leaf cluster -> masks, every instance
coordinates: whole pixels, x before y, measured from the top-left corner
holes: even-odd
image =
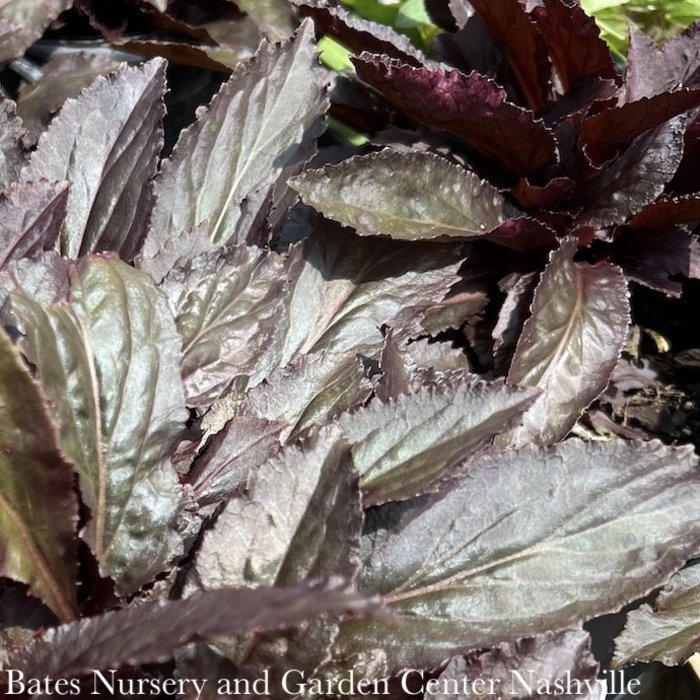
[[[616,664],[638,659],[681,663],[697,648],[697,567],[679,570],[700,551],[700,480],[693,446],[666,445],[608,420],[615,437],[599,440],[586,412],[609,386],[623,386],[632,283],[680,297],[683,277],[697,277],[698,182],[693,164],[700,148],[700,24],[659,47],[647,35],[633,34],[626,74],[620,74],[593,20],[576,3],[427,0],[424,7],[441,30],[431,56],[392,30],[323,0],[242,2],[195,28],[182,3],[125,4],[126,27],[138,19],[186,32],[197,63],[230,71],[217,93],[181,133],[172,152],[163,151],[167,55],[183,56],[157,34],[136,39],[110,27],[94,2],[73,7],[110,41],[159,56],[127,65],[85,58],[47,64],[30,100],[0,100],[0,474],[0,646],[5,669],[53,679],[86,677],[95,669],[115,669],[126,678],[202,678],[213,698],[220,678],[255,678],[266,668],[276,689],[290,669],[323,681],[332,695],[351,671],[367,680],[398,678],[408,669],[429,671],[444,682],[480,676],[500,683],[513,667],[553,683],[565,673],[590,682],[589,697],[602,697],[584,621],[621,608],[669,582],[656,605],[633,611],[618,644]],[[43,32],[48,18],[28,2],[3,5],[0,26],[12,36],[4,60],[15,59]],[[320,66],[316,45],[322,33],[353,50],[354,74],[339,76]],[[368,142],[356,147],[324,131],[329,114],[368,134]],[[267,36],[247,59],[246,46]]]

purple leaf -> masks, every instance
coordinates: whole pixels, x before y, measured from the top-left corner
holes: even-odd
[[[303,584],[294,588],[227,589],[195,593],[185,600],[146,603],[107,613],[49,630],[26,649],[10,656],[7,667],[21,671],[27,678],[65,678],[88,674],[100,669],[117,669],[123,666],[166,661],[183,645],[198,640],[209,640],[241,633],[280,629],[298,625],[313,619],[322,614],[341,615],[347,612],[363,615],[377,611],[377,603],[352,593],[336,578],[325,584]]]
[[[578,217],[578,223],[601,227],[623,223],[657,198],[664,190],[667,184],[673,177],[682,159],[684,146],[685,116],[679,116],[647,134],[638,137],[619,157],[614,160],[593,179],[579,187],[573,198],[573,207],[584,206]]]
[[[317,134],[318,122],[328,106],[324,72],[318,64],[311,22],[306,22],[291,41],[281,45],[263,44],[256,57],[237,68],[208,106],[199,111],[197,121],[182,133],[171,156],[163,165],[156,181],[157,200],[148,237],[144,247],[144,258],[153,258],[176,238],[187,235],[206,219],[213,244],[245,243],[249,234],[245,227],[241,228],[243,202],[252,195],[264,201],[267,194],[272,192],[288,167],[305,162]]]
[[[624,630],[615,641],[614,667],[622,667],[634,662],[652,662],[656,661],[669,665],[680,665],[700,649],[700,641],[697,630],[697,609],[700,602],[700,567],[696,564],[681,571],[674,576],[655,601],[653,609],[647,604],[629,612]]]
[[[489,647],[502,641],[577,626],[584,620],[611,611],[652,591],[697,552],[700,534],[700,473],[692,445],[676,448],[652,442],[618,440],[594,443],[573,439],[551,448],[491,451],[473,461],[465,475],[440,494],[409,507],[377,516],[363,542],[364,565],[357,582],[362,591],[379,593],[401,624],[391,625],[376,621],[349,621],[343,624],[333,652],[338,662],[372,650],[385,652],[388,673],[404,668],[432,668],[450,656]]]
[[[70,184],[66,182],[56,182],[40,181],[38,182],[14,182],[0,197],[0,268],[6,265],[9,260],[31,256],[41,250],[49,250],[57,244],[65,217]]]
[[[631,32],[625,85],[628,102],[644,97],[649,97],[684,87],[696,87],[700,82],[700,49],[698,43],[700,32],[700,22],[696,22],[681,34],[668,40],[661,48],[650,37],[635,31]]]
[[[556,161],[554,134],[532,113],[508,101],[506,92],[492,80],[473,72],[467,76],[458,71],[441,68],[416,68],[401,62],[363,53],[359,58],[352,58],[359,78],[377,90],[412,119],[422,124],[446,130],[462,138],[485,157],[499,160],[517,174],[523,176],[540,170]]]
[[[580,5],[562,0],[545,0],[541,6],[534,8],[532,14],[545,39],[549,53],[566,94],[580,79],[592,76],[614,80],[619,83],[620,77],[615,68],[608,45],[600,37],[600,32],[593,18],[587,15]]]
[[[501,643],[489,651],[453,658],[435,682],[436,688],[447,691],[452,688],[494,689],[493,695],[504,693],[514,700],[540,700],[554,694],[562,700],[606,700],[606,687],[604,681],[598,679],[599,665],[591,651],[591,639],[588,633],[583,631],[566,631],[558,633],[550,633],[509,643]],[[427,692],[423,700],[444,700],[447,694]],[[470,693],[459,698],[470,697],[476,693]]]
[[[616,152],[628,144],[636,137],[649,130],[660,126],[674,117],[700,105],[700,89],[693,89],[660,94],[650,98],[645,97],[633,102],[629,102],[621,106],[608,109],[584,120],[580,128],[579,135],[581,146],[593,164],[598,166],[614,156]]]
[[[573,262],[578,243],[569,237],[552,255],[535,291],[530,318],[525,324],[517,345],[508,375],[508,381],[514,384],[538,387],[544,392],[525,415],[523,427],[516,431],[514,440],[519,444],[526,442],[549,444],[559,441],[565,436],[584,410],[607,386],[627,335],[630,318],[627,284],[620,269],[606,262],[594,265]]]
[[[302,14],[312,18],[317,32],[332,36],[354,53],[365,51],[397,59],[414,66],[420,66],[431,61],[412,44],[409,39],[387,26],[361,18],[342,7],[331,5],[325,0],[292,0],[294,5],[299,8]]]
[[[0,191],[4,190],[9,183],[17,179],[26,159],[27,154],[24,139],[26,135],[21,119],[17,117],[15,104],[10,100],[0,96]]]
[[[68,299],[48,306],[28,291],[18,290],[12,294],[12,310],[23,332],[22,350],[33,360],[45,391],[52,402],[51,412],[59,426],[61,447],[80,475],[80,491],[89,514],[80,534],[98,559],[101,575],[114,577],[119,593],[131,593],[165,569],[183,550],[182,535],[178,530],[185,496],[169,459],[188,417],[180,374],[180,339],[165,297],[148,276],[111,256],[88,256],[70,266]]]
[[[685,224],[700,221],[700,197],[696,196],[679,197],[661,196],[655,201],[648,205],[629,221],[629,226],[634,229],[660,229],[679,224]]]
[[[138,67],[124,68],[108,77],[99,77],[75,99],[69,100],[41,137],[29,163],[22,172],[22,178],[28,180],[44,178],[71,181],[67,215],[61,236],[61,253],[73,259],[92,252],[114,251],[127,261],[131,261],[140,248],[147,230],[152,198],[151,185],[162,143],[163,94],[165,89],[165,61],[157,59]]]
[[[445,237],[466,238],[482,236],[501,225],[505,220],[518,215],[518,210],[507,202],[497,190],[472,172],[432,153],[405,152],[387,150],[354,157],[337,164],[305,172],[289,183],[300,193],[302,200],[327,216],[355,229],[358,235],[385,235],[402,240],[422,240]]]
[[[24,54],[29,46],[39,39],[52,22],[63,12],[72,6],[72,0],[12,0],[3,2],[0,10],[2,14],[0,18],[4,26],[2,33],[0,45],[0,63],[5,63]]]
[[[508,61],[528,106],[535,112],[541,111],[548,95],[551,73],[551,69],[544,39],[537,26],[530,18],[519,0],[503,0],[496,2],[489,0],[471,0],[470,3],[493,37],[505,50]]]

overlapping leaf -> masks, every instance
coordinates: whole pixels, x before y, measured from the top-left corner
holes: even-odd
[[[370,354],[381,349],[383,338],[380,328],[385,324],[391,327],[397,341],[422,333],[421,321],[426,310],[447,293],[457,279],[456,272],[459,266],[460,249],[457,245],[396,241],[378,237],[359,238],[332,226],[325,225],[295,250],[289,268],[291,290],[289,327],[286,334],[281,365],[287,364],[297,355],[325,350],[333,352],[355,351]]]
[[[463,478],[440,496],[381,518],[381,512],[369,528],[363,544],[365,564],[358,581],[362,591],[380,592],[402,624],[351,622],[344,624],[336,646],[337,659],[372,650],[387,654],[389,671],[401,668],[431,667],[446,657],[494,645],[501,641],[569,627],[593,616],[616,609],[659,585],[700,548],[700,478],[693,448],[669,448],[657,442],[638,443],[619,440],[600,444],[569,440],[554,448],[493,452],[476,459]]]
[[[668,665],[678,665],[683,663],[694,653],[700,649],[698,611],[700,604],[700,566],[694,565],[683,570],[674,576],[655,601],[653,608],[646,604],[628,613],[626,627],[615,642],[614,666],[624,666],[636,661],[648,662],[659,661]]]
[[[360,474],[366,506],[392,500],[403,500],[433,489],[441,482],[455,476],[459,464],[474,456],[498,434],[512,428],[533,401],[538,392],[506,386],[499,382],[492,383],[465,381],[440,390],[429,387],[412,395],[403,395],[388,403],[374,402],[356,412],[341,416],[339,423],[353,447],[353,459]]]
[[[212,639],[226,635],[261,630],[281,629],[311,620],[322,614],[340,615],[346,612],[369,614],[378,609],[377,603],[350,592],[340,579],[319,584],[305,584],[292,588],[228,589],[196,593],[184,600],[148,603],[110,612],[49,630],[25,650],[10,657],[8,667],[23,672],[27,678],[64,678],[75,677],[101,669],[117,669],[125,665],[152,663],[168,660],[180,646],[199,639]]]
[[[45,307],[26,292],[18,291],[12,295],[13,310],[25,334],[23,348],[36,366],[60,429],[61,448],[79,472],[82,498],[90,510],[90,520],[82,534],[96,556],[103,574],[115,577],[120,592],[131,592],[167,567],[183,546],[175,527],[183,496],[168,458],[187,418],[179,370],[180,340],[164,296],[146,275],[111,257],[87,257],[70,270],[69,302]]]
[[[25,135],[21,120],[17,117],[15,105],[11,100],[0,97],[0,191],[4,190],[8,184],[18,178],[26,156],[22,140]]]
[[[600,32],[593,18],[589,17],[578,4],[570,4],[562,0],[545,0],[540,6],[534,8],[532,13],[547,44],[550,55],[562,83],[562,87],[567,91],[583,78],[594,76],[619,81],[619,76],[615,68],[609,48],[600,37]]]
[[[491,35],[505,50],[508,61],[522,91],[529,107],[537,112],[541,110],[548,94],[551,70],[543,37],[535,24],[530,18],[520,0],[503,0],[499,2],[491,2],[487,0],[471,0],[470,4],[482,20]]]
[[[78,616],[76,597],[77,559],[75,532],[77,521],[77,501],[73,487],[73,472],[59,449],[56,427],[48,415],[45,397],[27,369],[19,353],[4,332],[0,332],[0,574],[27,583],[31,592],[42,599],[64,622]]]
[[[685,116],[678,116],[661,127],[639,137],[595,179],[580,187],[574,198],[576,203],[581,203],[583,209],[578,217],[579,223],[597,226],[606,226],[623,222],[640,211],[659,196],[673,177],[682,159],[684,146]]]
[[[229,421],[221,432],[215,435],[201,459],[197,461],[187,476],[187,483],[191,484],[198,502],[202,506],[224,501],[231,496],[239,485],[243,484],[258,466],[264,462],[281,447],[279,436],[286,424],[247,416],[238,416]]]
[[[535,119],[533,113],[508,101],[506,92],[492,80],[474,72],[466,76],[458,71],[441,68],[416,68],[401,62],[363,53],[359,58],[353,58],[358,77],[377,90],[412,119],[422,124],[446,130],[462,138],[485,157],[497,159],[518,174],[523,175],[540,170],[556,160],[554,137],[541,120]]]
[[[0,21],[5,23],[10,30],[7,35],[2,37],[2,44],[0,48],[0,63],[4,63],[24,54],[27,48],[38,39],[56,18],[73,4],[73,0],[6,0],[0,7]]]
[[[579,631],[566,631],[559,633],[551,633],[510,643],[500,644],[490,651],[453,658],[436,681],[440,689],[482,688],[493,689],[493,693],[520,700],[545,697],[553,694],[564,700],[606,700],[606,685],[597,678],[599,666],[591,651],[591,639],[587,632]],[[441,700],[446,696],[427,692],[423,700]],[[471,696],[460,693],[458,697],[462,699]]]
[[[650,98],[645,98],[603,111],[586,119],[581,126],[579,134],[584,151],[595,165],[600,165],[606,160],[615,155],[616,151],[629,143],[636,137],[648,130],[662,125],[672,118],[695,107],[700,104],[700,89],[663,93]]]
[[[503,198],[498,191],[472,172],[430,153],[385,151],[352,158],[337,165],[330,165],[318,170],[305,172],[291,182],[306,203],[346,226],[352,226],[359,235],[387,235],[399,240],[417,240],[444,237],[469,238],[483,235],[499,226],[508,218],[518,216],[518,211]]]
[[[176,318],[177,328],[183,339],[182,371],[189,406],[209,406],[236,377],[247,377],[253,386],[266,377],[279,362],[281,334],[286,308],[283,258],[273,253],[267,253],[258,248],[241,245],[231,249],[206,253],[183,263],[169,273],[162,285],[167,295]]]
[[[22,174],[24,180],[44,178],[71,181],[67,215],[62,232],[61,253],[73,258],[89,253],[110,250],[119,252],[122,258],[130,261],[139,250],[146,233],[152,198],[150,182],[155,173],[158,155],[162,145],[163,93],[165,89],[165,62],[158,58],[140,67],[125,68],[107,77],[100,77],[76,99],[68,101],[43,135]]]
[[[552,256],[535,291],[531,316],[525,324],[517,344],[508,375],[510,383],[542,388],[542,395],[525,415],[523,425],[515,434],[515,442],[520,443],[534,441],[540,444],[550,444],[563,438],[584,410],[606,387],[627,336],[630,314],[626,282],[620,268],[605,262],[592,265],[574,262],[577,243],[569,238]]]
[[[292,442],[312,427],[330,422],[344,412],[360,405],[370,397],[372,390],[371,382],[365,377],[361,363],[354,352],[322,352],[299,356],[294,362],[271,373],[265,382],[247,393],[244,411],[269,421],[279,422],[284,426],[280,436],[282,440]]]
[[[183,133],[170,159],[165,163],[157,181],[156,191],[158,196],[150,233],[144,249],[145,257],[152,257],[173,238],[185,235],[197,225],[208,219],[211,238],[215,244],[246,242],[247,232],[235,233],[242,215],[241,206],[248,195],[265,198],[262,193],[271,192],[286,167],[308,158],[310,136],[316,136],[315,125],[328,107],[323,70],[318,65],[313,40],[313,28],[310,22],[302,26],[294,40],[281,46],[264,44],[256,57],[236,70],[194,125]]]
[[[363,51],[384,54],[401,60],[411,65],[420,66],[429,60],[405,37],[390,27],[363,19],[349,12],[341,6],[330,5],[326,0],[292,0],[303,14],[311,17],[318,31],[332,36],[353,52],[359,53]]]
[[[232,498],[218,517],[215,526],[205,533],[195,564],[193,575],[199,585],[208,589],[242,585],[292,585],[306,578],[327,576],[333,573],[352,579],[359,564],[359,535],[362,519],[357,480],[349,448],[336,428],[328,428],[301,446],[289,447],[268,459],[257,471],[246,498]]]
[[[62,225],[65,218],[69,189],[69,182],[49,182],[44,180],[36,182],[15,182],[0,197],[0,267],[6,265],[9,260],[32,256],[39,251],[54,248],[59,239]]]

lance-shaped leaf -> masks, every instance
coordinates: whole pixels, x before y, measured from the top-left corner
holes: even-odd
[[[397,32],[391,27],[364,19],[340,6],[331,5],[325,0],[292,0],[294,5],[298,7],[303,15],[310,16],[313,20],[317,31],[332,36],[351,51],[358,54],[364,51],[381,54],[404,61],[410,65],[419,66],[430,61],[411,42],[407,37]]]
[[[492,36],[505,50],[511,69],[516,77],[528,105],[535,111],[541,111],[548,93],[551,69],[543,36],[528,15],[520,0],[504,0],[500,2],[491,2],[487,0],[471,0],[470,3]]]
[[[659,585],[700,548],[700,472],[691,447],[669,448],[658,442],[614,441],[594,444],[571,439],[556,447],[493,451],[475,460],[464,477],[438,497],[404,510],[397,518],[390,514],[363,538],[363,568],[358,579],[361,590],[380,593],[398,617],[400,626],[347,622],[336,645],[338,658],[376,648],[387,653],[389,669],[431,667],[446,657],[512,639],[570,627],[596,615],[615,610]]]
[[[0,63],[4,63],[25,53],[26,49],[38,39],[55,19],[64,11],[70,8],[73,0],[5,0],[0,6],[0,21],[6,22],[11,30],[7,36],[3,36],[0,48]]]
[[[676,224],[683,224],[700,221],[700,197],[692,196],[673,198],[675,197],[662,196],[646,207],[629,222],[629,226],[634,229],[664,229]]]
[[[336,427],[328,427],[301,445],[290,447],[271,457],[257,469],[246,497],[231,499],[218,517],[214,526],[205,533],[194,567],[193,575],[201,586],[208,589],[242,585],[292,585],[306,578],[327,576],[334,573],[349,578],[353,578],[359,565],[359,536],[362,520],[357,474],[353,467],[350,449]]]
[[[507,219],[518,215],[518,210],[507,202],[499,192],[472,172],[431,153],[401,152],[386,149],[380,152],[352,158],[341,163],[306,172],[294,179],[290,183],[300,194],[304,201],[325,215],[353,228],[360,235],[388,235],[395,239],[416,240],[444,237],[470,238],[483,235],[501,225]]]
[[[244,410],[268,421],[282,422],[285,426],[280,435],[282,440],[292,442],[314,425],[322,425],[329,422],[342,413],[360,405],[368,399],[372,392],[371,382],[366,378],[360,361],[354,352],[335,353],[329,352],[321,352],[308,355],[302,355],[289,365],[275,370],[264,383],[248,391]]]
[[[289,326],[287,330],[281,365],[288,364],[296,355],[326,350],[333,352],[353,351],[370,354],[381,349],[383,342],[380,326],[387,325],[393,329],[395,339],[402,340],[422,333],[422,319],[427,309],[440,301],[458,279],[456,273],[459,266],[460,245],[396,241],[386,238],[373,237],[362,239],[331,225],[325,224],[293,252],[289,267],[291,289]]]
[[[509,643],[503,643],[489,651],[453,658],[435,683],[440,690],[483,688],[494,689],[492,695],[520,700],[529,700],[553,695],[564,700],[606,700],[606,686],[598,677],[599,666],[591,651],[591,640],[589,634],[583,631],[565,631],[558,633],[550,633]],[[427,692],[423,700],[442,700],[447,695]],[[473,697],[473,693],[450,693],[461,700]]]
[[[278,362],[281,319],[285,316],[285,283],[282,258],[274,253],[268,253],[258,248],[241,245],[228,250],[205,253],[194,259],[185,261],[168,274],[163,285],[176,318],[177,328],[183,339],[182,371],[189,406],[209,406],[236,377],[248,377],[251,385],[256,385],[269,374]]]
[[[271,190],[286,167],[305,159],[308,148],[305,139],[327,107],[324,73],[318,64],[313,41],[313,26],[309,21],[299,31],[294,40],[281,46],[264,43],[257,56],[237,69],[193,126],[183,132],[171,157],[165,164],[157,180],[156,191],[158,198],[144,252],[150,258],[173,237],[182,235],[205,220],[209,221],[211,238],[216,244],[230,242],[242,215],[241,206],[248,195]]]
[[[245,482],[252,473],[273,454],[280,449],[280,433],[285,426],[282,422],[273,422],[249,416],[238,416],[229,421],[221,432],[215,435],[201,458],[195,464],[185,480],[193,487],[198,503],[203,506],[222,501],[231,496],[239,485]]]
[[[561,0],[545,0],[541,5],[533,9],[532,15],[544,37],[552,60],[562,83],[562,87],[567,91],[581,79],[594,76],[606,79],[620,80],[607,45],[600,37],[600,32],[593,18],[588,16],[578,4],[571,4]]]
[[[587,118],[582,124],[579,133],[584,151],[594,165],[600,165],[635,138],[647,130],[658,127],[672,118],[697,106],[700,102],[700,89],[664,93],[650,98],[644,98],[609,109]]]
[[[53,248],[58,240],[66,212],[66,208],[69,191],[69,182],[56,182],[41,181],[37,182],[13,182],[5,193],[0,194],[0,267],[5,266],[9,260],[32,256],[39,251]]]
[[[655,601],[653,608],[646,604],[628,613],[625,628],[615,641],[615,654],[612,663],[618,667],[627,665],[633,662],[649,662],[658,661],[667,665],[680,665],[700,649],[700,623],[697,612],[700,608],[700,566],[694,565],[683,570],[674,576]]]
[[[485,382],[466,381],[438,390],[430,387],[411,395],[402,395],[387,403],[374,402],[354,413],[341,416],[339,423],[353,447],[353,458],[361,477],[365,505],[374,505],[391,500],[403,500],[436,488],[439,483],[455,475],[457,465],[473,457],[498,434],[513,427],[537,395],[537,391],[505,386],[500,382]]]
[[[12,294],[13,309],[25,334],[23,348],[36,366],[46,392],[53,403],[52,411],[60,427],[61,447],[79,472],[81,494],[92,515],[82,535],[99,561],[101,573],[114,577],[121,592],[131,592],[167,567],[183,546],[174,528],[183,496],[168,458],[187,418],[182,383],[179,372],[180,340],[164,294],[157,289],[150,278],[112,257],[87,257],[71,269],[70,301],[45,307],[21,290]]]
[[[508,376],[509,383],[542,388],[542,395],[525,415],[522,428],[516,430],[515,441],[520,444],[534,440],[540,444],[552,444],[564,437],[583,411],[607,386],[627,336],[630,317],[627,284],[619,268],[604,261],[595,265],[574,262],[577,245],[575,239],[568,239],[552,255],[535,291],[531,315],[525,324],[517,345]]]
[[[574,197],[574,207],[584,206],[578,218],[580,223],[595,226],[606,226],[622,223],[652,202],[662,193],[675,174],[682,159],[684,147],[685,117],[679,116],[647,134],[638,137],[625,152],[605,168],[598,177],[581,187]]]
[[[10,182],[17,179],[25,160],[26,154],[23,139],[26,134],[21,121],[16,115],[15,104],[10,100],[0,96],[0,191],[4,190]]]
[[[27,583],[32,593],[41,598],[63,621],[78,617],[76,596],[77,558],[76,549],[77,501],[73,487],[73,471],[63,458],[59,448],[56,428],[48,414],[45,397],[27,369],[20,355],[5,333],[0,332],[0,574]]]
[[[309,621],[322,614],[341,615],[348,612],[364,615],[377,611],[378,603],[351,592],[340,579],[334,579],[327,583],[305,584],[292,588],[229,589],[195,593],[185,600],[152,602],[136,605],[48,630],[28,648],[11,656],[7,667],[23,672],[26,678],[68,678],[91,673],[100,669],[117,669],[123,666],[167,661],[179,647],[193,641],[258,630],[282,629]]]
[[[364,53],[358,58],[353,58],[358,77],[381,93],[409,117],[422,124],[446,130],[462,138],[485,157],[498,159],[520,176],[539,170],[555,161],[555,141],[551,131],[529,111],[507,101],[507,93],[492,80],[474,72],[466,76],[458,71],[441,68],[415,68],[402,62]]]
[[[100,77],[75,99],[68,101],[40,139],[38,145],[22,175],[27,180],[43,178],[71,181],[67,216],[62,232],[61,253],[73,258],[89,253],[109,250],[118,252],[123,259],[131,260],[139,250],[145,236],[152,199],[150,182],[155,174],[158,154],[162,146],[163,93],[165,89],[165,61],[156,59],[138,67],[126,67],[110,76]]]
[[[70,52],[65,53],[57,52],[42,68],[42,74],[38,81],[33,83],[23,83],[20,88],[17,103],[17,111],[30,134],[32,143],[36,143],[53,116],[63,105],[67,99],[77,97],[83,89],[87,88],[97,77],[117,70],[122,65],[107,53]]]
[[[235,4],[249,16],[260,29],[267,39],[272,42],[278,42],[290,38],[294,31],[294,20],[290,3],[286,0],[235,0]]]

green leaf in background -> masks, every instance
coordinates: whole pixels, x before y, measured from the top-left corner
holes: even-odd
[[[91,516],[82,534],[98,560],[102,574],[115,578],[119,592],[130,593],[167,567],[182,550],[182,537],[175,531],[184,496],[169,458],[188,417],[179,366],[181,341],[164,295],[148,276],[111,257],[85,257],[70,269],[69,301],[46,307],[21,290],[12,294],[12,308],[24,332],[23,349],[36,365],[44,389],[52,402],[52,413],[59,425],[61,448],[80,474],[80,490]]]
[[[336,659],[348,659],[357,654],[386,654],[389,673],[402,668],[432,668],[450,656],[495,645],[502,641],[577,626],[584,620],[614,610],[654,589],[698,550],[700,530],[700,475],[693,447],[671,448],[656,442],[614,440],[603,444],[572,439],[552,448],[492,451],[474,460],[463,477],[435,497],[388,511],[379,510],[363,538],[363,567],[357,581],[362,592],[381,593],[401,624],[353,621],[344,624],[336,644]]]
[[[289,183],[300,193],[304,202],[346,226],[352,226],[360,236],[387,235],[400,240],[423,240],[443,237],[468,238],[481,236],[498,227],[507,219],[518,215],[518,211],[503,198],[498,191],[473,173],[432,153],[402,152],[386,149],[380,152],[351,158],[338,164],[304,172]]]
[[[56,425],[50,420],[46,399],[39,386],[32,378],[20,354],[4,332],[0,330],[0,574],[28,584],[30,591],[44,601],[62,621],[70,621],[79,615],[76,600],[77,554],[75,533],[78,515],[78,505],[74,489],[72,468],[64,459],[59,448]]]

